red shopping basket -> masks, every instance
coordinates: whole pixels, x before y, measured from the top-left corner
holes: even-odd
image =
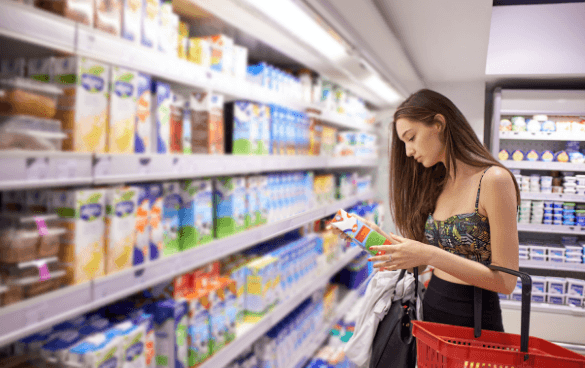
[[[522,306],[521,335],[511,334],[478,329],[418,321],[413,321],[413,334],[417,339],[417,368],[517,368],[523,367],[554,368],[585,368],[585,357],[542,339],[529,336],[529,322],[532,282],[528,274],[496,266],[489,266],[490,268],[516,275],[522,279]],[[481,318],[476,318],[476,324],[481,322]]]

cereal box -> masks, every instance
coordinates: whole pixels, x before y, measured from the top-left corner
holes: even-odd
[[[113,67],[111,75],[111,88],[109,109],[108,140],[108,151],[112,153],[134,153],[135,136],[136,102],[137,79],[136,72],[118,67]]]
[[[151,77],[142,73],[137,73],[137,95],[136,114],[135,137],[135,153],[146,153],[154,151],[156,147],[153,147],[151,138],[153,127],[152,113],[151,115],[152,104],[151,85],[152,84]]]
[[[106,189],[106,245],[105,249],[106,257],[106,273],[111,274],[117,271],[131,267],[133,263],[133,254],[136,236],[136,218],[138,193],[138,188],[125,186],[119,186]]]
[[[180,182],[167,182],[163,184],[163,197],[162,220],[164,249],[162,253],[166,256],[180,252],[181,250],[178,237],[180,222],[180,212],[182,205],[181,189],[179,183]]]

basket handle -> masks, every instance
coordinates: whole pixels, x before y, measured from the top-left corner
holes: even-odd
[[[532,281],[530,275],[521,271],[517,271],[502,267],[493,265],[486,266],[491,269],[507,273],[521,278],[522,282],[521,320],[521,341],[520,352],[526,353],[523,360],[527,361],[528,357],[529,329],[530,321],[531,295],[532,289]],[[479,319],[479,324],[481,327],[481,316]],[[476,318],[476,331],[477,329],[477,316]],[[479,308],[481,311],[481,303]]]

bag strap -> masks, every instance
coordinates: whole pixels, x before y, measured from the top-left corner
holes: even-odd
[[[415,316],[417,315],[418,309],[417,301],[418,299],[418,290],[419,280],[418,278],[419,274],[418,267],[413,267],[413,271],[415,282]],[[406,273],[406,269],[402,269],[398,277],[397,282],[397,283],[401,281],[404,277]],[[481,304],[480,306],[479,313],[477,313],[480,317],[481,315]],[[396,288],[394,291],[393,297],[394,297],[396,293]],[[481,331],[481,326],[480,329]]]

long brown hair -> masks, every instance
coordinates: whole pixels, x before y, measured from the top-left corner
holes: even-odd
[[[422,89],[408,97],[396,110],[392,129],[392,139],[390,165],[390,209],[398,231],[405,237],[426,243],[424,232],[425,223],[429,214],[434,212],[437,200],[447,180],[452,167],[456,173],[456,160],[475,167],[499,166],[508,171],[513,178],[518,202],[520,201],[520,194],[517,182],[511,172],[495,159],[479,140],[467,120],[458,108],[446,97],[429,89]],[[425,167],[406,155],[405,144],[399,139],[396,128],[396,121],[401,118],[419,122],[429,126],[437,122],[436,117],[437,113],[443,115],[446,122],[442,134],[445,144],[446,165],[439,163],[429,168]]]

